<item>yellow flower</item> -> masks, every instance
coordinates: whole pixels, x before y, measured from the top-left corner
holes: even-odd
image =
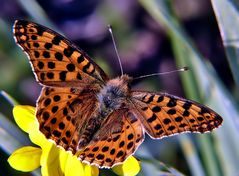
[[[99,176],[99,170],[96,166],[92,166],[85,164],[78,160],[76,156],[74,156],[69,152],[67,152],[63,149],[58,147],[53,143],[47,140],[43,134],[39,130],[39,124],[35,116],[35,107],[18,105],[14,107],[13,112],[14,118],[18,126],[24,131],[29,134],[30,140],[39,147],[26,146],[14,151],[8,160],[9,164],[14,168],[21,171],[27,172],[32,171],[36,169],[41,166],[41,172],[43,176],[62,176],[60,175],[71,176],[77,175],[79,176],[83,175],[88,176]],[[140,166],[138,161],[132,156],[131,156],[122,164],[116,166],[111,169],[118,175],[131,176],[136,175],[140,170]]]

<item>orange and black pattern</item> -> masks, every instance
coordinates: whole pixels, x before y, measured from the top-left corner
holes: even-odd
[[[133,79],[127,75],[122,75],[114,79],[109,79],[102,69],[80,49],[74,44],[59,34],[45,27],[35,23],[22,20],[16,20],[13,30],[16,43],[21,47],[28,57],[37,81],[43,85],[41,93],[37,101],[37,109],[36,114],[39,124],[39,130],[49,139],[53,140],[56,144],[73,153],[83,162],[101,167],[109,168],[123,162],[131,155],[135,152],[144,139],[145,131],[150,137],[158,139],[179,133],[190,132],[194,132],[203,133],[211,131],[221,125],[223,120],[218,114],[209,108],[196,102],[171,95],[163,93],[159,93],[142,91],[131,91],[130,84]]]

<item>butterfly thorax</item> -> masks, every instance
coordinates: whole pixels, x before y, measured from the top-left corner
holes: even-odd
[[[127,75],[123,75],[114,79],[109,80],[106,84],[97,95],[99,102],[100,106],[100,110],[103,114],[104,117],[104,113],[108,114],[109,111],[115,110],[123,107],[124,106],[125,106],[127,98],[130,94],[130,84],[132,80],[132,78]]]

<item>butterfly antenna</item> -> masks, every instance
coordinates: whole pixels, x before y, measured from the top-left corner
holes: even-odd
[[[123,74],[123,69],[120,57],[118,51],[115,40],[114,41],[114,36],[112,30],[112,26],[110,25],[108,25],[108,29],[110,33],[112,40],[113,44],[117,57],[120,67],[121,73],[122,76]]]
[[[154,73],[146,75],[144,75],[137,77],[133,78],[134,80],[138,79],[142,79],[143,78],[155,76],[169,74],[177,72],[183,72],[189,70],[189,68],[187,67],[182,67],[182,68],[170,71],[158,73]]]

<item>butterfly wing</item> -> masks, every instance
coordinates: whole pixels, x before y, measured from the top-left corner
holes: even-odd
[[[67,150],[71,150],[74,154],[78,148],[79,137],[81,134],[81,130],[85,123],[92,115],[98,104],[95,94],[100,90],[100,86],[108,80],[108,78],[101,68],[96,64],[81,50],[71,42],[59,34],[45,27],[35,23],[22,20],[16,20],[13,29],[15,41],[25,52],[28,56],[37,80],[44,85],[41,93],[37,102],[37,107],[36,116],[40,125],[40,130],[47,138],[51,139]]]
[[[55,32],[50,29],[43,26],[35,23],[22,20],[16,20],[13,28],[14,36],[16,42],[25,52],[28,56],[37,80],[41,83],[48,86],[71,87],[75,87],[88,85],[92,83],[101,83],[109,79],[101,68],[88,56],[84,52],[71,42],[65,38],[61,35]]]
[[[188,100],[164,93],[156,93],[136,91],[132,93],[132,100],[134,107],[134,114],[138,116],[142,123],[147,133],[153,138],[160,138],[180,133],[187,132],[198,132],[202,133],[210,131],[220,126],[223,120],[218,114],[209,108],[202,105],[193,101]]]
[[[96,96],[92,95],[91,90],[87,93],[87,92],[76,89],[69,88],[65,87],[44,87],[38,100],[37,105],[37,110],[36,115],[40,125],[40,131],[49,139],[54,141],[65,149],[73,152],[74,154],[78,149],[78,142],[82,134],[81,130],[85,126],[85,122],[94,114],[94,111],[98,105],[97,103]]]
[[[108,168],[121,163],[131,155],[135,152],[139,145],[143,142],[144,138],[144,132],[141,123],[131,112],[124,110],[117,110],[112,113],[107,119],[108,119],[101,128],[102,130],[97,134],[95,136],[92,141],[83,151],[79,153],[79,158],[84,162],[92,164],[97,166],[102,167]]]

